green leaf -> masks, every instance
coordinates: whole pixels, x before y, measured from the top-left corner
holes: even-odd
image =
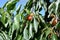
[[[25,40],[29,40],[29,34],[28,36],[29,33],[27,28],[28,26],[28,24],[27,24],[23,32],[23,39]]]
[[[47,40],[46,37],[43,37],[42,40]]]
[[[4,38],[3,34],[0,33],[0,40],[4,40]]]
[[[4,40],[3,39],[0,35],[0,40]]]
[[[40,37],[40,40],[44,40],[43,39],[44,32],[43,32]]]
[[[32,23],[30,23],[29,32],[29,39],[33,37],[33,32],[32,27],[33,29]]]
[[[50,13],[54,12],[55,14],[56,10],[55,12],[56,8],[56,3],[54,1],[53,4],[52,2],[48,8],[49,12]]]
[[[18,35],[17,40],[22,40],[22,35]]]
[[[56,29],[60,29],[60,22],[58,22],[56,26]]]
[[[10,28],[9,35],[12,34],[13,34],[14,30],[18,30],[20,26],[19,21],[20,23],[20,14],[19,14],[15,16],[13,21],[14,21],[11,26]],[[10,21],[9,20],[9,22],[10,22]]]
[[[2,31],[2,33],[0,33],[0,36],[2,40],[10,40],[10,38],[6,33]]]
[[[45,22],[42,16],[40,15],[39,14],[40,21],[40,25],[42,28],[47,27],[48,27]]]
[[[10,40],[10,38],[6,33],[2,31],[3,34],[5,38],[5,40]]]
[[[45,31],[46,38],[51,32],[51,29],[49,28],[48,27]]]
[[[5,14],[3,14],[1,20],[3,24],[5,24],[5,20],[6,18]]]
[[[7,14],[9,14],[5,12],[3,13],[2,14],[1,21],[6,28],[8,23],[7,21],[8,19]]]
[[[28,2],[26,4],[25,8],[29,9],[29,11],[32,7],[33,1],[32,0],[28,0]]]
[[[1,19],[0,19],[3,24],[5,24],[6,15],[3,9],[1,7],[0,11],[1,17]]]
[[[12,20],[11,21],[11,16],[9,14],[8,19],[9,26],[11,26]]]
[[[30,10],[26,9],[23,10],[28,14],[30,14]]]
[[[53,33],[52,32],[51,40],[58,40],[57,35]]]
[[[14,9],[16,4],[18,1],[19,0],[12,0],[10,1],[6,4],[7,8],[7,10],[13,10]]]
[[[22,5],[19,5],[17,8],[16,13],[17,11],[17,15],[18,14],[20,10]]]
[[[1,13],[0,11],[1,15],[1,16],[0,20],[6,28],[9,22],[7,21],[12,19],[8,19],[10,18],[10,16],[8,12],[3,10],[4,9],[0,9]],[[10,20],[10,22],[11,22],[11,21]]]
[[[40,15],[39,14],[40,21],[44,23],[45,23],[45,22],[42,16]]]
[[[13,29],[19,29],[19,25],[20,17],[20,13],[18,16],[17,14],[14,18],[14,22],[12,26],[13,27],[15,28]]]
[[[4,13],[4,9],[2,7],[0,10],[0,14]]]
[[[39,9],[39,13],[42,9],[40,1],[38,1],[36,7],[36,9],[34,10],[38,11]]]
[[[8,1],[3,5],[3,9],[5,7],[8,2]]]
[[[34,19],[34,28],[36,33],[38,30],[38,24],[39,24],[35,18]]]

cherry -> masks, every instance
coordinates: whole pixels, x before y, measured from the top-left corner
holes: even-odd
[[[57,19],[56,18],[52,21],[52,25],[55,26],[57,23]]]
[[[29,20],[29,21],[33,19],[33,15],[35,14],[32,13],[27,16],[27,20]]]
[[[28,21],[32,20],[32,16],[29,15],[27,18],[27,20],[30,20]]]

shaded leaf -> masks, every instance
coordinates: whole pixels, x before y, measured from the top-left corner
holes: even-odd
[[[14,9],[16,4],[18,1],[19,0],[12,0],[10,1],[6,4],[7,8],[7,10],[13,10]]]
[[[43,40],[43,37],[44,33],[42,33],[40,37],[40,40]]]

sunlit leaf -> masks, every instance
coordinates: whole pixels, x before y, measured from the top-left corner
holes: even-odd
[[[51,32],[51,29],[49,28],[48,27],[45,31],[46,38]]]
[[[57,35],[53,33],[51,38],[53,39],[50,40],[58,40]]]
[[[35,18],[34,19],[34,28],[36,33],[38,30],[38,24],[39,24]]]
[[[29,32],[29,39],[33,37],[33,32],[32,27],[33,29],[32,23],[30,23]]]
[[[23,36],[24,40],[29,40],[29,34],[28,36],[29,33],[27,29],[28,25],[28,23],[25,27],[25,28],[23,32]]]

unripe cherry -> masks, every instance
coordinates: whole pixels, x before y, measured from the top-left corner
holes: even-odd
[[[31,12],[30,16],[34,16],[33,12],[32,14]]]

